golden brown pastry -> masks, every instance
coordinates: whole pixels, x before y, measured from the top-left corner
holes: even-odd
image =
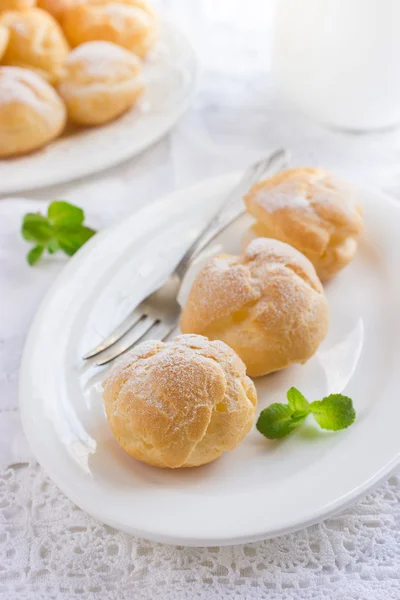
[[[11,10],[25,10],[23,9],[31,8],[36,5],[36,0],[0,0],[0,11]]]
[[[3,64],[25,68],[33,70],[52,83],[56,81],[61,66],[68,54],[69,48],[60,26],[50,14],[38,8],[34,8],[23,11],[7,11],[0,14],[0,24],[8,28],[10,33],[10,39],[5,53],[2,60]]]
[[[322,281],[329,279],[350,262],[356,253],[358,244],[357,240],[363,229],[362,210],[352,189],[323,169],[315,168],[297,168],[284,171],[255,185],[244,198],[247,209],[255,218],[257,222],[246,237],[245,243],[258,236],[271,237],[289,243],[308,257],[314,265],[318,275]]]
[[[44,80],[34,72],[16,67],[0,66],[0,159],[28,152],[43,146],[60,134],[65,126],[66,118],[66,111],[63,103],[53,88]]]
[[[315,352],[327,333],[329,317],[327,300],[313,266],[305,256],[289,245],[274,239],[259,238],[251,242],[241,257],[225,254],[212,258],[199,272],[193,284],[181,317],[181,329],[183,333],[201,334],[212,340],[221,340],[233,348],[242,359],[250,376],[260,376],[283,368],[295,363],[305,363]]]
[[[257,399],[254,383],[246,376],[245,366],[233,350],[221,342],[211,342],[202,336],[180,335],[173,342],[146,341],[125,356],[112,368],[103,385],[107,417],[114,436],[125,451],[136,458],[151,465],[169,468],[198,466],[212,461],[238,445],[249,431],[253,423]]]
[[[65,11],[70,8],[75,0],[38,0],[37,3],[38,7],[48,12],[58,21],[60,21]]]
[[[88,125],[97,125],[110,121],[124,112],[131,107],[143,90],[143,83],[140,75],[141,71],[140,59],[132,53],[110,42],[89,42],[80,46],[71,52],[65,63],[58,87],[58,91],[66,104],[69,118],[77,124]]]
[[[0,25],[0,62],[1,60],[3,55],[4,55],[9,39],[9,32],[7,28],[2,25]]]
[[[155,16],[147,4],[142,0],[92,0],[78,0],[63,14],[62,25],[70,44],[74,47],[88,41],[101,40],[112,42],[124,47],[141,57],[145,56],[155,42],[157,31],[157,26]]]

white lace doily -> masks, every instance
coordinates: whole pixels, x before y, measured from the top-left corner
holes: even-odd
[[[296,533],[265,542],[234,547],[197,549],[167,546],[135,539],[100,524],[71,504],[36,464],[22,434],[17,409],[18,367],[26,331],[41,299],[66,259],[56,256],[29,269],[24,258],[28,248],[18,234],[22,216],[26,211],[44,210],[50,199],[65,198],[84,207],[89,225],[98,228],[111,224],[158,196],[202,178],[238,169],[282,144],[292,150],[295,165],[313,164],[331,168],[366,183],[368,179],[396,196],[400,196],[400,131],[362,136],[352,136],[330,131],[294,115],[276,98],[267,77],[267,28],[270,3],[263,0],[248,0],[243,11],[243,0],[163,0],[166,10],[171,9],[201,55],[204,71],[200,93],[194,106],[170,136],[137,162],[131,162],[86,181],[30,193],[29,200],[0,200],[0,598],[6,600],[260,600],[400,600],[400,478],[395,476],[359,503],[333,519]]]
[[[167,546],[133,538],[99,523],[74,506],[51,482],[36,464],[20,464],[7,469],[0,475],[0,597],[5,599],[48,600],[55,598],[74,598],[82,600],[142,600],[160,597],[164,600],[192,599],[197,600],[235,599],[304,600],[329,598],[333,600],[399,600],[400,514],[400,478],[394,477],[363,501],[336,517],[297,533],[259,543],[221,548],[188,548]]]

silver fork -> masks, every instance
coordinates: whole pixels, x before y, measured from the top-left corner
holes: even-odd
[[[145,298],[122,322],[115,330],[93,349],[83,356],[84,360],[98,356],[95,365],[100,366],[113,360],[134,346],[147,334],[151,334],[152,339],[165,340],[176,326],[180,312],[180,307],[177,300],[178,293],[183,279],[192,261],[201,251],[208,244],[224,229],[244,212],[244,207],[241,201],[244,193],[264,175],[270,176],[288,165],[289,158],[288,153],[284,150],[278,150],[266,158],[256,162],[248,168],[238,184],[229,194],[216,214],[207,222],[164,283],[157,289]],[[129,331],[132,335],[127,340],[117,344]]]

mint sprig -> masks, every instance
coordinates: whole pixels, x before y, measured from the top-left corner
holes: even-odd
[[[58,251],[62,251],[70,257],[87,241],[96,233],[96,231],[84,225],[84,211],[80,208],[64,201],[55,201],[50,204],[46,216],[39,213],[27,213],[23,219],[21,231],[22,237],[27,241],[35,244],[27,255],[27,261],[30,266],[36,264],[46,249],[51,255]]]
[[[280,439],[288,435],[304,422],[308,415],[312,414],[321,428],[333,431],[344,429],[351,425],[354,421],[356,417],[356,413],[350,398],[340,394],[332,394],[319,401],[309,403],[299,390],[293,387],[288,390],[287,394],[288,404],[276,403],[270,405],[261,412],[256,425],[257,429],[266,437],[270,439]]]

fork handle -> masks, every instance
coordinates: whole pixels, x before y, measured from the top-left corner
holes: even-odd
[[[207,246],[221,233],[230,225],[246,212],[246,208],[242,202],[241,202],[234,205],[231,211],[225,215],[218,225],[205,235],[198,244],[192,256],[189,264],[201,253],[203,249]]]
[[[256,181],[263,175],[270,176],[278,172],[288,164],[288,153],[284,150],[278,150],[272,154],[267,160],[259,162],[249,167],[239,182],[226,198],[221,207],[205,225],[199,234],[187,250],[180,261],[174,269],[174,273],[182,280],[189,267],[193,258],[224,229],[244,212],[244,208],[234,210],[228,218],[224,218],[227,209],[239,200],[241,200],[243,195],[248,189],[253,177],[258,174]]]

